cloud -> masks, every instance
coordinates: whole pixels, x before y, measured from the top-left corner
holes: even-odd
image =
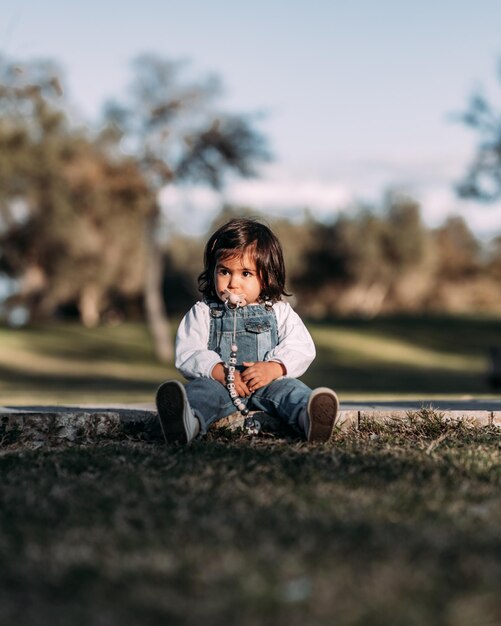
[[[436,227],[451,215],[462,215],[477,236],[486,237],[501,233],[501,203],[488,206],[462,200],[455,195],[453,185],[461,176],[461,164],[454,157],[430,160],[346,162],[332,165],[333,176],[306,176],[275,166],[269,167],[259,179],[233,181],[221,194],[204,187],[168,187],[161,191],[161,203],[168,221],[182,232],[192,235],[203,235],[223,203],[250,208],[274,217],[282,216],[294,219],[301,218],[306,208],[319,220],[333,219],[339,212],[362,203],[374,206],[380,205],[385,192],[391,189],[397,189],[406,193],[420,203],[424,222],[431,227]]]
[[[239,182],[234,184],[227,194],[228,200],[235,204],[240,205],[258,207],[262,206],[277,211],[288,209],[298,209],[311,208],[323,213],[331,211],[335,208],[349,205],[351,198],[351,193],[347,186],[340,182],[334,181],[326,181],[311,179],[297,179],[285,177],[285,178]]]

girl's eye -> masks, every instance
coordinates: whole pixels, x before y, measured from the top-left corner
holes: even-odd
[[[223,268],[222,268],[218,270],[218,274],[222,275],[226,275],[228,272],[229,271]]]
[[[248,271],[244,271],[243,274],[244,277],[247,277],[252,276],[252,273]]]

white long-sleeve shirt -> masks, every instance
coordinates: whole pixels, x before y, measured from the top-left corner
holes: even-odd
[[[215,365],[221,362],[221,356],[216,352],[208,349],[210,322],[210,308],[204,301],[198,301],[188,312],[182,320],[178,329],[176,340],[176,355],[175,364],[177,369],[188,379],[199,377],[207,377],[212,378],[211,373]],[[283,364],[286,370],[286,375],[295,378],[301,376],[307,369],[315,357],[316,353],[314,344],[311,336],[300,317],[287,302],[280,301],[273,304],[273,309],[277,319],[278,343],[266,356],[266,361],[277,361]]]

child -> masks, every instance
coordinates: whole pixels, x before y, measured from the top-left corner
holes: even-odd
[[[336,394],[328,388],[319,388],[313,391],[296,378],[303,374],[315,357],[315,348],[311,337],[302,321],[289,304],[280,299],[285,293],[285,270],[281,245],[276,237],[267,226],[255,220],[238,218],[231,220],[217,230],[209,239],[204,252],[204,269],[198,280],[203,299],[195,304],[181,321],[176,338],[176,367],[189,381],[186,386],[175,380],[165,381],[157,391],[156,402],[163,433],[167,441],[187,443],[199,434],[205,434],[212,423],[239,410],[246,417],[251,409],[261,410],[284,421],[310,442],[326,442],[331,436],[336,420],[339,404]]]

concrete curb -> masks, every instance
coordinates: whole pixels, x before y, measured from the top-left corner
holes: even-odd
[[[364,419],[378,421],[385,421],[397,419],[405,419],[409,413],[423,411],[433,411],[443,416],[444,419],[452,421],[464,420],[475,427],[492,426],[501,427],[501,400],[493,399],[491,400],[433,400],[411,401],[381,402],[373,402],[362,404],[348,402],[344,404],[344,411],[347,416],[351,413],[357,412],[357,418],[351,414],[351,424],[357,419],[359,426]]]
[[[49,445],[67,445],[91,443],[101,441],[127,439],[149,441],[163,441],[154,405],[113,405],[109,406],[26,406],[0,407],[0,448],[17,444],[37,448]],[[494,426],[501,428],[501,400],[468,403],[439,401],[358,404],[345,402],[340,411],[338,426],[343,429],[350,426],[360,427],[365,420],[384,422],[406,419],[411,412],[432,410],[442,415],[443,419],[452,421],[465,420],[475,427]],[[262,423],[262,432],[285,436],[293,432],[286,428],[275,418],[257,411],[254,416]],[[238,413],[217,422],[215,429],[225,428],[234,431],[243,426],[243,419]]]
[[[101,441],[126,439],[148,441],[163,441],[163,437],[154,405],[114,405],[112,406],[62,406],[0,407],[0,448],[17,444],[38,448],[46,445],[77,444],[85,444]],[[264,413],[256,411],[252,413],[260,422],[264,433],[289,436],[294,433],[278,420]],[[238,412],[219,421],[213,426],[214,430],[228,429],[234,431],[243,427],[244,419]]]
[[[45,407],[0,407],[0,445],[31,444],[33,448],[48,445],[87,443],[110,439],[137,439],[142,440],[161,439],[162,437],[156,413],[152,411],[119,407],[77,407],[73,406]]]

